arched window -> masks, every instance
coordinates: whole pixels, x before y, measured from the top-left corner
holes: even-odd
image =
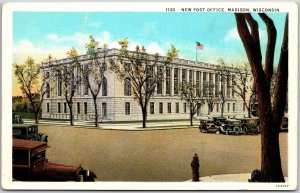
[[[107,96],[107,80],[104,76],[103,78],[102,83],[102,96]]]
[[[46,97],[49,98],[50,98],[50,85],[48,83],[46,86]]]
[[[124,81],[124,95],[127,96],[131,96],[131,83],[129,78],[126,78]]]

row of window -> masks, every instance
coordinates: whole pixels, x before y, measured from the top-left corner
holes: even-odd
[[[227,77],[227,81],[222,81],[221,84],[221,91],[220,91],[219,84],[220,80],[219,79],[219,75],[215,73],[215,85],[209,88],[209,93],[213,95],[213,88],[215,93],[216,94],[220,92],[223,93],[221,94],[226,94],[227,97],[230,97],[230,76]],[[162,67],[158,67],[157,72],[159,76],[156,88],[156,93],[159,94],[163,94],[163,84],[162,71]],[[166,86],[166,95],[170,95],[171,93],[171,70],[167,66],[166,71],[166,78],[165,82]],[[179,91],[179,69],[175,67],[174,72],[174,95],[178,95]],[[124,95],[127,96],[131,96],[131,83],[129,78],[124,79]],[[201,77],[200,71],[196,71],[196,89],[197,95],[201,95],[200,91]],[[182,83],[185,88],[187,84],[186,76],[187,72],[187,70],[186,69],[182,69]],[[202,86],[203,88],[208,87],[206,79],[207,73],[208,72],[203,72],[203,81]],[[194,76],[193,70],[189,70],[189,82],[194,85],[194,81],[193,74]],[[213,83],[213,73],[208,73],[209,77],[209,84]],[[234,92],[233,85],[231,91],[231,96],[234,97]],[[225,82],[227,82],[227,92],[225,93]],[[207,93],[204,88],[204,97]],[[235,77],[234,74],[233,76],[232,74],[232,81]]]
[[[150,102],[149,107],[149,112],[150,114],[154,114],[155,110],[155,104],[154,102]],[[125,115],[130,115],[130,102],[125,102]],[[159,114],[163,114],[164,113],[164,109],[163,107],[164,103],[163,102],[159,102],[158,105],[159,110]],[[167,104],[167,113],[172,113],[172,106],[170,102],[168,103]],[[176,102],[175,105],[175,113],[179,113],[179,102]],[[183,103],[183,113],[186,113],[187,111],[187,103]],[[216,105],[216,112],[219,112],[221,107],[221,106],[218,102]],[[236,111],[236,103],[232,103],[232,111]],[[227,112],[231,111],[230,110],[230,103],[227,103]],[[200,113],[200,109],[199,107],[197,114],[198,116]],[[243,111],[245,111],[245,104],[243,104]]]
[[[67,113],[67,111],[68,107],[66,102],[62,103],[59,102],[57,104],[57,113],[62,113],[62,104],[63,104],[63,113]],[[130,102],[125,102],[125,115],[130,115]],[[150,114],[154,114],[155,110],[155,104],[154,102],[150,102],[150,107],[149,112]],[[159,102],[159,114],[163,114],[164,113],[163,102]],[[172,113],[172,106],[170,102],[168,103],[167,104],[167,113]],[[81,112],[81,103],[79,102],[77,102],[77,114],[80,114]],[[87,102],[83,102],[84,106],[83,105],[84,109],[83,109],[84,114],[87,114],[88,109],[87,108]],[[175,113],[179,113],[179,102],[176,102],[175,105]],[[187,103],[183,103],[183,112],[186,113],[187,111]],[[46,109],[49,114],[50,111],[50,105],[48,102],[46,105]],[[219,112],[220,110],[220,105],[218,102],[216,105],[216,112]],[[232,103],[232,111],[236,111],[236,104],[234,103]],[[103,103],[101,108],[105,108],[105,110],[103,111],[106,115],[106,107],[106,103]],[[227,103],[227,112],[231,111],[230,110],[230,103]],[[246,110],[245,105],[244,103],[243,105],[243,111],[245,111]],[[200,109],[199,107],[197,114],[198,116],[200,113]]]
[[[68,108],[67,102],[62,103],[58,102],[57,105],[57,113],[67,113],[69,106]],[[76,105],[77,109],[77,114],[80,114],[81,112],[81,103],[79,102],[76,103],[77,107]],[[87,106],[87,102],[82,103],[84,104],[83,109],[84,114],[87,114],[88,111]],[[50,110],[50,105],[48,102],[46,105],[46,110],[49,114]],[[63,108],[62,106],[63,104]]]
[[[81,93],[81,89],[83,85],[83,94],[83,95],[87,95],[89,94],[88,91],[88,86],[86,82],[83,83],[85,84],[77,86],[77,95],[80,95]],[[102,82],[101,88],[102,86],[102,96],[107,96],[107,80],[104,76]],[[57,96],[62,96],[62,81],[60,77],[58,77],[57,86]],[[46,86],[46,98],[50,98],[50,85],[49,82]]]
[[[170,68],[167,68],[166,73],[166,94],[169,95],[171,94],[171,81],[170,77],[171,75]],[[179,89],[178,68],[174,68],[174,94],[178,96]],[[131,82],[129,78],[124,79],[124,95],[127,96],[131,96]],[[200,71],[196,71],[196,91],[199,96],[200,94]],[[102,96],[107,96],[107,80],[104,76],[102,83]],[[157,83],[157,94],[161,94],[164,92],[162,91],[163,85],[163,81],[162,77],[160,77],[158,82]],[[58,96],[62,96],[62,83],[61,79],[58,78],[57,90]],[[218,74],[215,74],[215,93],[219,93],[219,87]],[[186,71],[184,68],[182,71],[182,83],[184,87],[187,83],[186,78]],[[50,86],[51,85],[47,84],[46,89],[46,98],[50,98]],[[228,76],[227,85],[227,91],[226,95],[230,97],[230,87],[229,78]],[[84,91],[83,95],[88,95],[88,85],[85,83],[83,86]],[[189,75],[189,81],[193,83],[193,72],[191,69]],[[203,72],[203,87],[205,87],[206,83],[206,72]],[[221,93],[225,94],[224,92],[225,88],[224,86],[224,82],[222,82],[221,85]],[[81,87],[80,85],[77,89],[77,94],[80,95],[81,91]],[[209,73],[209,79],[211,83],[212,81],[212,73]],[[232,93],[231,94],[233,98],[234,96],[234,89],[231,89]],[[206,92],[204,92],[204,95],[206,95]]]

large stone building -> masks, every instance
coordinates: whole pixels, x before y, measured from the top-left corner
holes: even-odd
[[[214,92],[218,92],[222,88],[227,97],[224,109],[224,116],[237,117],[247,115],[247,111],[242,100],[233,92],[231,82],[222,83],[216,72],[216,65],[177,58],[175,58],[165,71],[163,80],[161,86],[157,88],[148,106],[148,120],[173,119],[185,119],[189,118],[189,108],[187,103],[179,98],[178,84],[184,82],[193,82],[201,90],[205,82],[209,81],[215,83]],[[139,105],[130,94],[130,85],[125,81],[118,80],[116,75],[109,69],[109,59],[117,59],[119,53],[119,49],[108,49],[106,57],[104,77],[102,88],[99,94],[98,105],[99,121],[123,121],[142,120],[142,113]],[[69,119],[69,110],[62,92],[61,84],[57,77],[50,85],[51,91],[44,99],[42,114],[42,118],[65,119]],[[73,105],[74,118],[82,120],[94,120],[94,106],[91,93],[83,82],[77,90],[73,99]],[[43,72],[45,73],[54,66],[70,64],[70,59],[67,58],[53,61],[50,67],[49,63],[43,63]],[[197,113],[196,116],[206,116],[208,112],[207,104],[204,104]],[[211,113],[211,116],[219,116],[221,112],[220,104],[218,102]],[[89,55],[80,55],[79,60],[82,65],[86,64],[91,60]],[[99,60],[103,63],[102,50],[98,49]]]

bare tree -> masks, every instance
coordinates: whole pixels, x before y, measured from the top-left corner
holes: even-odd
[[[213,82],[209,81],[210,82],[205,82],[203,85],[203,89],[202,91],[203,95],[203,99],[207,105],[208,107],[208,115],[211,115],[209,114],[213,111],[215,104],[219,101],[218,97],[214,94],[214,90],[215,84],[214,86]]]
[[[130,93],[138,103],[141,108],[143,120],[143,128],[146,128],[147,112],[147,107],[150,99],[153,95],[158,82],[163,75],[164,69],[173,59],[175,57],[177,57],[179,51],[173,46],[171,48],[168,52],[166,57],[160,58],[158,54],[153,55],[149,55],[144,47],[137,46],[135,52],[128,51],[128,39],[123,39],[118,42],[121,47],[118,58],[117,60],[110,59],[110,68],[117,75],[119,80],[123,82],[125,79],[129,80],[131,89],[133,92]],[[162,69],[155,72],[155,68],[159,68]]]
[[[61,90],[69,108],[70,114],[70,125],[74,125],[73,104],[73,98],[75,94],[76,91],[80,85],[82,81],[82,78],[80,72],[80,64],[78,60],[78,55],[77,51],[73,48],[71,48],[67,53],[68,56],[70,61],[68,64],[59,66],[55,68],[56,74],[58,81],[58,86],[60,87],[60,84],[62,88],[60,88]]]
[[[236,75],[232,80],[233,88],[233,92],[237,94],[239,98],[241,98],[243,101],[243,106],[244,104],[246,108],[248,113],[248,117],[251,117],[251,109],[252,111],[251,104],[251,99],[254,97],[255,93],[253,86],[249,87],[247,83],[249,78],[250,78],[250,73],[248,69],[247,64],[242,65],[244,66],[236,66],[231,69],[233,69],[233,73]],[[249,98],[246,97],[248,96],[247,94],[249,93]]]
[[[20,64],[21,65],[15,64],[13,65],[14,69],[14,73],[17,78],[18,83],[20,84],[20,88],[25,96],[27,97],[31,105],[32,109],[34,113],[35,123],[39,123],[39,119],[38,118],[42,105],[44,98],[47,93],[50,93],[50,86],[49,84],[52,77],[52,76],[49,72],[41,74],[40,65],[33,60],[34,59],[30,57],[29,56],[25,62],[26,63]],[[49,58],[49,61],[53,58],[49,55],[48,60]]]
[[[273,69],[274,55],[277,33],[273,20],[263,13],[258,14],[265,24],[267,28],[268,39],[265,57],[264,69],[262,63],[262,57],[260,45],[259,29],[257,21],[253,19],[252,15],[248,13],[243,14],[241,13],[235,13],[235,17],[236,19],[238,32],[244,46],[254,79],[255,86],[258,102],[258,107],[261,132],[261,162],[262,180],[265,182],[284,182],[284,178],[282,172],[279,143],[279,132],[286,102],[287,92],[288,70],[288,14],[286,18],[283,41],[282,43],[280,57],[277,69],[275,84],[275,89],[274,93],[273,106],[271,106],[270,86],[273,73]]]
[[[219,102],[220,102],[221,110],[221,116],[222,118],[224,114],[224,110],[225,104],[228,99],[225,92],[225,84],[228,80],[228,77],[231,75],[232,71],[232,67],[227,66],[222,58],[219,58],[218,61],[218,65],[216,69],[216,74],[217,72],[219,80],[221,83],[221,88],[218,93],[215,93],[217,97]],[[229,86],[226,88],[228,89],[231,87]]]
[[[181,100],[185,100],[189,106],[190,113],[190,125],[193,126],[193,117],[201,107],[204,104],[205,100],[203,99],[202,92],[197,92],[197,88],[195,84],[187,83],[184,85],[180,84],[179,91],[181,98]]]
[[[103,45],[103,47],[99,53],[102,56],[97,56],[98,53],[96,51],[99,44],[99,42],[95,41],[92,35],[90,35],[90,42],[86,45],[87,51],[91,58],[91,61],[87,64],[83,66],[81,66],[81,71],[83,72],[83,76],[84,82],[90,91],[92,95],[94,104],[95,122],[95,127],[99,127],[99,119],[97,103],[98,101],[98,96],[102,86],[104,76],[104,72],[106,69],[106,67],[107,45]],[[103,62],[99,62],[99,58],[103,57]]]

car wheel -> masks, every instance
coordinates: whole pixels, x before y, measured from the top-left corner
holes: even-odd
[[[233,128],[234,133],[236,134],[240,134],[240,128],[236,126]]]
[[[250,128],[249,130],[247,126],[243,126],[244,131],[248,134],[249,132],[250,134]]]

